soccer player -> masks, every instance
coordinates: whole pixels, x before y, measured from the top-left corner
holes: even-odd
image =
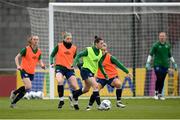
[[[177,64],[176,64],[174,59],[171,54],[171,49],[170,45],[166,40],[166,33],[164,32],[160,32],[159,35],[159,41],[155,42],[151,48],[150,50],[150,54],[147,59],[146,66],[147,69],[150,69],[151,67],[150,63],[152,58],[153,57],[154,57],[154,61],[153,66],[154,66],[155,74],[157,79],[155,85],[155,94],[154,99],[159,100],[157,99],[164,100],[166,99],[162,96],[162,90],[164,85],[164,81],[170,65],[169,64],[170,59],[173,64],[176,71],[177,67]]]
[[[64,81],[64,77],[65,75],[66,79],[70,81],[70,86],[74,91],[78,89],[78,84],[75,75],[73,67],[72,68],[73,61],[76,55],[77,48],[76,46],[72,44],[72,37],[71,33],[65,32],[64,31],[62,35],[63,37],[63,42],[58,43],[58,44],[54,49],[52,52],[50,57],[51,65],[53,68],[55,65],[56,78],[58,82],[58,84],[57,89],[60,100],[58,106],[59,109],[61,109],[64,104],[64,84],[63,86]],[[56,57],[55,63],[54,65],[53,58]]]
[[[107,44],[105,43],[103,43],[102,51],[103,55],[101,59],[100,59],[98,72],[97,73],[97,79],[99,91],[104,88],[105,85],[107,84],[114,88],[115,86],[116,90],[116,100],[117,98],[116,106],[122,108],[124,108],[126,105],[123,104],[121,100],[122,90],[121,86],[121,82],[118,76],[118,72],[116,68],[117,67],[124,71],[128,76],[128,77],[132,77],[132,76],[129,72],[127,68],[119,61],[107,51]],[[89,101],[89,105],[87,106],[86,110],[91,110],[93,104],[95,100],[94,99],[94,95],[92,94]],[[103,70],[99,70],[103,67],[101,66],[104,66],[104,70],[106,73],[109,79],[108,80],[105,78],[103,73],[101,71]]]
[[[98,85],[94,76],[97,72],[98,68],[98,63],[101,57],[102,57],[102,53],[101,49],[103,44],[103,39],[99,37],[95,36],[94,45],[95,46],[89,47],[88,47],[84,50],[79,53],[76,57],[74,61],[73,66],[75,66],[78,62],[81,57],[82,57],[83,63],[82,67],[80,71],[81,71],[81,76],[84,81],[85,85],[83,88],[76,91],[74,91],[73,97],[74,107],[75,109],[79,109],[78,104],[78,97],[83,94],[88,92],[91,86],[93,89],[93,95],[95,100],[97,101],[98,105],[100,105],[100,100],[98,88]],[[104,78],[107,78],[107,75],[105,74],[106,77]],[[103,70],[103,68],[100,69]],[[105,73],[104,70],[103,73]]]
[[[38,36],[31,36],[28,40],[28,46],[27,46],[21,50],[21,52],[17,54],[16,58],[15,56],[15,61],[17,68],[17,70],[20,70],[22,81],[23,79],[24,86],[21,86],[19,89],[11,91],[10,100],[11,98],[11,103],[10,107],[13,108],[15,107],[17,102],[24,96],[26,92],[32,88],[32,84],[31,81],[33,80],[36,66],[37,63],[39,62],[42,68],[45,69],[45,66],[41,59],[41,50],[38,48],[39,38]],[[19,63],[19,58],[22,58],[21,65]]]

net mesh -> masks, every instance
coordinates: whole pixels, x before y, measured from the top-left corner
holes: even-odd
[[[136,96],[150,96],[154,95],[154,85],[156,79],[153,70],[149,71],[145,71],[145,65],[150,48],[154,42],[158,40],[158,34],[161,30],[167,32],[168,36],[168,40],[172,47],[172,53],[179,67],[180,65],[180,25],[179,21],[180,17],[180,7],[162,7],[158,6],[154,7],[136,7],[104,6],[56,6],[54,9],[54,45],[57,45],[58,41],[62,41],[61,33],[65,31],[72,33],[73,37],[73,43],[78,46],[78,51],[83,50],[86,46],[93,46],[94,36],[97,35],[103,38],[108,45],[108,49],[111,54],[116,57],[127,67],[131,70],[135,65],[136,69],[135,82],[135,88]],[[30,16],[31,26],[31,33],[40,36],[40,47],[43,52],[43,59],[48,66],[49,58],[49,51],[48,34],[51,34],[51,31],[48,31],[48,9],[36,9],[28,8]],[[178,76],[177,72],[172,72],[167,76],[165,83],[164,91],[164,95],[168,96],[175,95],[179,95],[179,83]],[[123,82],[124,87],[123,96],[132,96],[132,85],[124,78],[124,74],[120,71],[119,73],[121,81]],[[107,88],[109,92],[103,91],[102,95],[107,96],[111,96],[111,90]],[[46,82],[48,87],[49,82]],[[48,79],[45,80],[49,81]]]

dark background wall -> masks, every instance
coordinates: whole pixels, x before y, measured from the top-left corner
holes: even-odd
[[[0,2],[0,68],[15,68],[14,59],[14,58],[21,48],[23,48],[26,44],[26,40],[27,38],[30,34],[30,25],[28,13],[25,7],[47,7],[49,1],[47,0],[2,0]],[[10,4],[13,3],[15,4]]]
[[[16,67],[14,63],[14,58],[16,55],[20,50],[22,48],[26,45],[26,40],[27,38],[30,34],[31,29],[30,28],[30,23],[28,13],[26,8],[24,7],[35,7],[39,8],[48,7],[48,5],[49,1],[56,2],[132,2],[132,0],[0,0],[0,69],[7,68],[14,68]],[[179,0],[141,0],[143,2],[179,2]],[[136,0],[136,2],[139,2],[140,0]]]

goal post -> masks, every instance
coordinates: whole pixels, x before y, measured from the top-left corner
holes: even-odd
[[[44,81],[46,85],[46,91],[49,91],[47,95],[48,98],[53,99],[57,97],[56,88],[57,82],[56,84],[54,69],[50,67],[50,55],[55,45],[60,41],[62,41],[61,37],[61,33],[65,31],[72,33],[73,38],[73,42],[78,48],[78,52],[84,49],[85,47],[93,45],[94,36],[97,35],[103,38],[108,45],[108,51],[122,62],[134,75],[134,81],[125,78],[125,74],[119,69],[118,73],[123,86],[123,96],[152,96],[154,92],[155,76],[153,70],[146,72],[145,65],[150,48],[154,42],[158,40],[158,32],[163,31],[168,32],[168,39],[172,47],[172,53],[179,67],[180,65],[180,44],[180,23],[178,22],[180,18],[180,3],[176,3],[170,2],[172,3],[49,3],[49,8],[42,9],[40,8],[27,8],[29,12],[31,27],[31,33],[40,36],[40,47],[45,55],[42,55],[47,64],[49,64],[48,69],[45,73],[49,75],[44,75],[47,79]],[[164,96],[172,96],[176,95],[179,96],[179,85],[178,72],[168,73],[165,83],[164,92]],[[115,96],[114,89],[108,86],[101,92],[101,96]],[[76,69],[76,75],[80,87],[82,87],[82,82],[78,70]],[[69,93],[66,86],[65,95],[67,96]],[[90,92],[84,95],[85,96],[89,96]]]
[[[50,4],[49,2],[49,59],[52,51],[53,51],[54,45],[54,7],[51,2]],[[55,79],[54,74],[54,69],[51,67],[49,67],[49,74],[50,88],[50,99],[54,99],[54,77]],[[49,61],[49,66],[51,66],[50,59]]]

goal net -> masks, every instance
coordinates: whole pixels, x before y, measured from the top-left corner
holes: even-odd
[[[146,72],[145,65],[150,48],[154,42],[158,40],[158,33],[162,31],[166,32],[168,37],[168,41],[171,45],[172,49],[172,53],[179,67],[180,65],[180,21],[179,23],[180,15],[180,3],[170,3],[49,3],[49,9],[42,9],[28,8],[31,25],[31,33],[40,36],[40,47],[43,53],[43,59],[48,66],[49,64],[49,56],[55,46],[60,41],[62,41],[61,33],[65,31],[73,33],[73,43],[78,46],[78,51],[82,51],[85,47],[93,45],[94,37],[96,35],[102,37],[108,46],[108,51],[122,62],[134,75],[134,79],[125,78],[125,74],[119,69],[119,77],[122,82],[123,92],[123,96],[153,96],[154,94],[155,82],[156,80],[153,69]],[[41,85],[42,90],[47,97],[53,98],[57,96],[57,83],[54,76],[54,69],[47,66],[47,71],[37,71],[37,79],[42,79],[43,81]],[[163,94],[166,96],[179,96],[179,84],[178,71],[168,72],[164,85]],[[109,86],[106,86],[100,93],[101,96],[115,96],[115,90]],[[79,74],[79,70],[76,68],[76,76],[80,87],[84,86]],[[65,96],[70,95],[68,81],[65,81]],[[88,96],[93,92],[86,93],[82,96]]]

